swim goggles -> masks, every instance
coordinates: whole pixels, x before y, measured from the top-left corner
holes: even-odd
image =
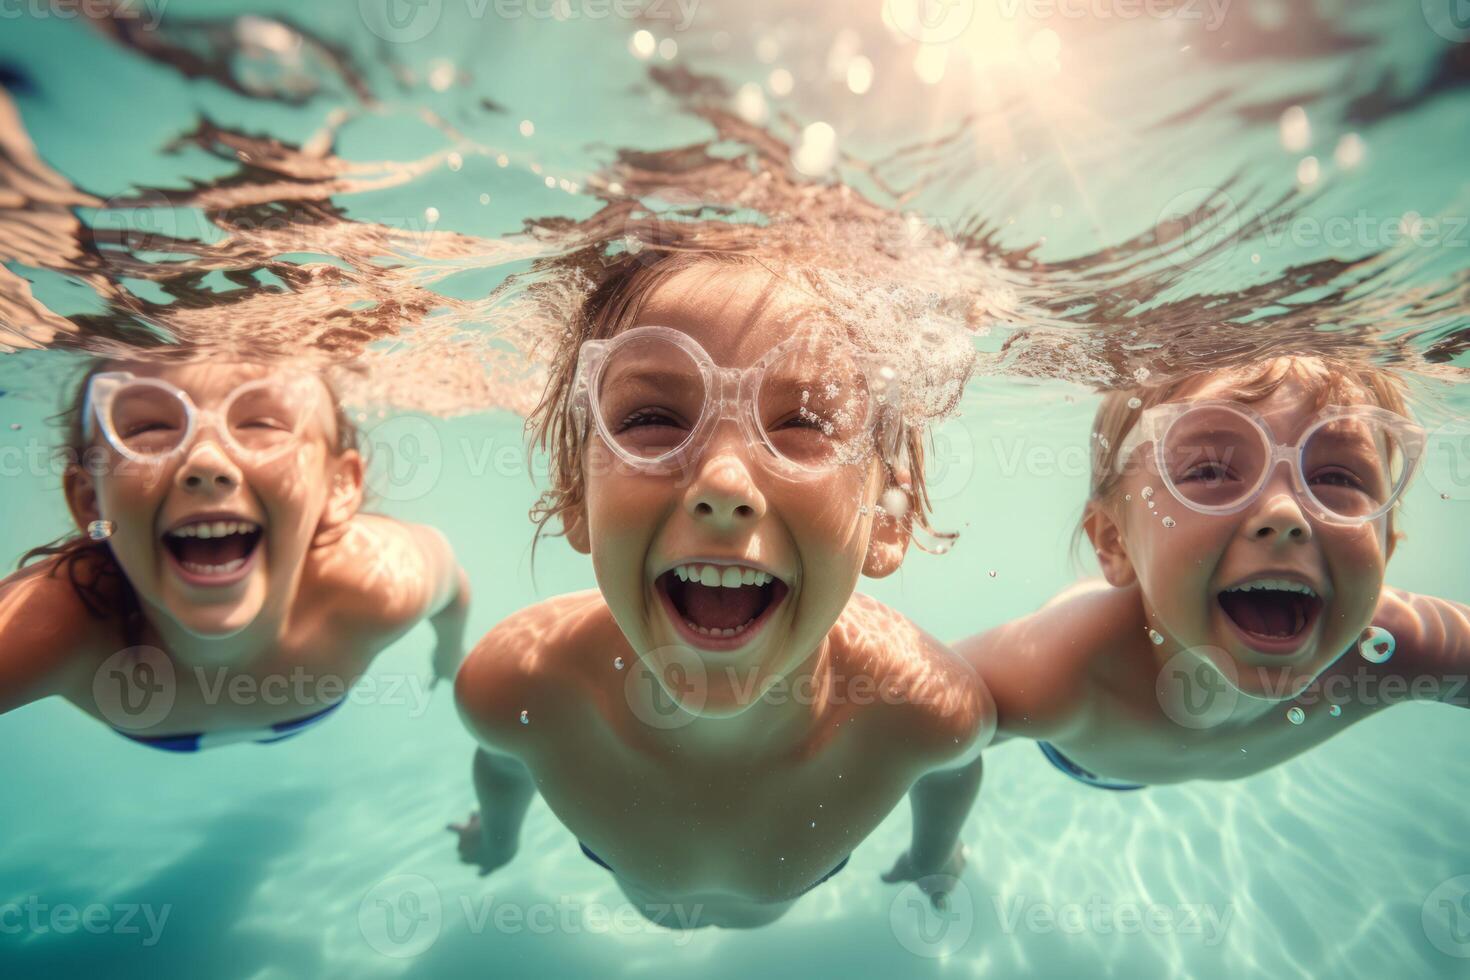
[[[239,462],[266,463],[299,443],[309,418],[319,405],[324,388],[314,376],[297,372],[281,372],[240,384],[214,409],[199,409],[187,393],[165,380],[149,377],[139,378],[128,372],[102,372],[90,378],[83,410],[83,433],[89,441],[98,427],[117,453],[133,461],[160,463],[188,450],[197,434],[211,425],[229,454]]]
[[[1264,418],[1243,403],[1223,400],[1162,403],[1144,411],[1118,451],[1116,470],[1120,473],[1134,450],[1151,441],[1155,468],[1166,488],[1179,502],[1202,514],[1217,515],[1236,513],[1250,505],[1262,491],[1277,463],[1289,462],[1295,497],[1313,517],[1333,524],[1360,525],[1386,514],[1405,490],[1419,464],[1426,438],[1424,429],[1403,416],[1375,406],[1332,407],[1314,417],[1294,445],[1277,444]]]
[[[789,337],[747,368],[719,368],[701,345],[686,333],[663,326],[641,326],[606,340],[585,340],[579,350],[570,404],[583,438],[591,426],[621,461],[639,472],[666,473],[695,463],[721,420],[733,419],[763,465],[777,474],[797,480],[871,457],[875,447],[886,461],[897,451],[899,386],[896,372],[879,358],[858,353],[842,340],[814,335]]]

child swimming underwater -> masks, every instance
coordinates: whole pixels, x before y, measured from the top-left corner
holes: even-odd
[[[1109,393],[1094,425],[1092,490],[1083,521],[1106,581],[1082,583],[1032,614],[955,645],[983,676],[996,701],[1001,738],[1034,738],[1050,762],[1074,778],[1105,789],[1136,789],[1148,784],[1248,776],[1288,760],[1393,703],[1413,698],[1468,704],[1463,679],[1470,667],[1470,607],[1385,587],[1385,567],[1394,549],[1393,510],[1416,467],[1425,435],[1409,418],[1397,380],[1386,372],[1312,357],[1289,357],[1254,366],[1198,373],[1166,386]]]
[[[915,843],[889,877],[917,880],[936,900],[963,862],[957,836],[979,780],[974,760],[992,732],[990,700],[969,666],[895,612],[853,592],[859,574],[882,577],[897,569],[926,505],[917,438],[893,412],[899,378],[821,319],[801,290],[753,259],[675,252],[611,276],[561,342],[546,395],[531,422],[552,456],[552,488],[542,518],[559,517],[572,547],[591,556],[600,590],[553,598],[513,615],[484,637],[460,670],[455,688],[463,719],[480,743],[472,768],[482,813],[459,827],[461,858],[489,872],[514,858],[524,815],[536,791],[642,912],[665,925],[751,927],[776,920],[803,894],[842,869],[856,845],[912,790]],[[680,908],[673,922],[652,910]]]
[[[462,655],[468,587],[447,540],[434,529],[360,513],[364,472],[353,429],[324,380],[313,373],[253,364],[110,362],[90,368],[71,406],[64,490],[73,519],[88,534],[32,550],[0,588],[0,713],[57,694],[133,740],[160,749],[182,752],[239,741],[273,742],[294,735],[334,710],[377,654],[427,616],[438,637],[432,664],[437,677],[451,677]]]

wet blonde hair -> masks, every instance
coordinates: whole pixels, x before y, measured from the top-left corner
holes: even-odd
[[[551,353],[548,380],[540,400],[525,422],[531,450],[547,454],[549,484],[529,513],[536,527],[533,549],[551,521],[560,517],[564,534],[567,515],[585,502],[586,480],[582,456],[582,433],[572,413],[573,384],[579,350],[584,340],[607,339],[632,326],[654,292],[678,274],[698,266],[770,268],[749,254],[714,251],[670,251],[655,255],[626,255],[610,262],[604,255],[596,259],[603,273]],[[930,522],[931,507],[925,480],[922,428],[898,420],[897,459],[884,459],[887,487],[898,487],[909,496],[909,512],[904,518],[938,539],[951,539],[955,534],[935,531]],[[902,482],[895,466],[907,469],[907,482]]]
[[[1313,411],[1319,411],[1330,405],[1371,404],[1406,417],[1410,415],[1401,380],[1389,370],[1327,358],[1288,356],[1267,361],[1241,373],[1231,397],[1237,401],[1250,404],[1267,399],[1288,377],[1297,376],[1314,398]],[[1237,368],[1216,368],[1185,374],[1160,385],[1127,388],[1106,392],[1095,416],[1090,444],[1090,503],[1111,503],[1122,478],[1117,464],[1123,444],[1143,413],[1157,405],[1180,399],[1224,371],[1242,371]],[[1074,553],[1083,538],[1086,509],[1073,534]],[[1321,372],[1301,370],[1304,361],[1318,361],[1327,369]],[[1389,537],[1393,536],[1393,513],[1389,514]]]

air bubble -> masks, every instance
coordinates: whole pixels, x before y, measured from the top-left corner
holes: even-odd
[[[1396,641],[1391,632],[1380,627],[1370,626],[1361,635],[1358,646],[1360,655],[1370,663],[1384,663],[1392,657],[1395,651]]]
[[[1301,707],[1297,706],[1293,706],[1288,710],[1287,715],[1288,720],[1294,725],[1298,725],[1302,724],[1305,718],[1305,714]]]
[[[520,722],[523,726],[529,724],[529,714],[527,710],[521,710],[519,717]]]
[[[1176,521],[1170,516],[1166,516],[1162,519],[1162,523],[1165,528],[1172,528],[1176,526]]]
[[[1341,705],[1334,704],[1329,707],[1329,714],[1333,717],[1339,717],[1341,714]]]
[[[1148,635],[1151,642],[1155,645],[1162,645],[1164,641],[1164,637],[1157,631],[1149,627]]]
[[[1154,489],[1150,486],[1145,486],[1141,492],[1142,497],[1146,500],[1150,498],[1154,495]]]
[[[625,660],[621,657],[616,657],[614,660],[614,665],[615,669],[620,671],[625,668]]]
[[[22,427],[21,423],[12,423],[10,426],[11,431],[21,431]]]
[[[1127,403],[1127,408],[1134,410],[1139,409],[1142,405],[1142,400],[1137,397],[1131,397]]]
[[[1147,505],[1149,509],[1153,509],[1156,507],[1156,503],[1152,500],[1148,500]]]
[[[1440,499],[1445,500],[1449,500],[1451,496],[1447,493],[1443,492],[1440,495]]]
[[[1126,495],[1125,493],[1125,501],[1130,501],[1133,499],[1131,493],[1127,493]]]
[[[987,574],[992,579],[996,578],[998,574],[996,570],[989,570]]]

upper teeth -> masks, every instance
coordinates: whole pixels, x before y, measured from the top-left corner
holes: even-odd
[[[1315,597],[1317,595],[1311,587],[1304,584],[1283,579],[1259,578],[1231,587],[1225,591],[1230,592],[1260,590],[1273,590],[1297,592]]]
[[[681,581],[693,582],[712,587],[738,588],[744,585],[753,585],[762,586],[773,580],[773,575],[748,567],[731,565],[720,566],[709,564],[686,564],[677,566],[672,570]]]
[[[231,521],[215,521],[213,522],[198,522],[179,527],[169,532],[169,536],[178,537],[216,538],[236,534],[252,533],[259,530],[259,526],[251,522]]]

